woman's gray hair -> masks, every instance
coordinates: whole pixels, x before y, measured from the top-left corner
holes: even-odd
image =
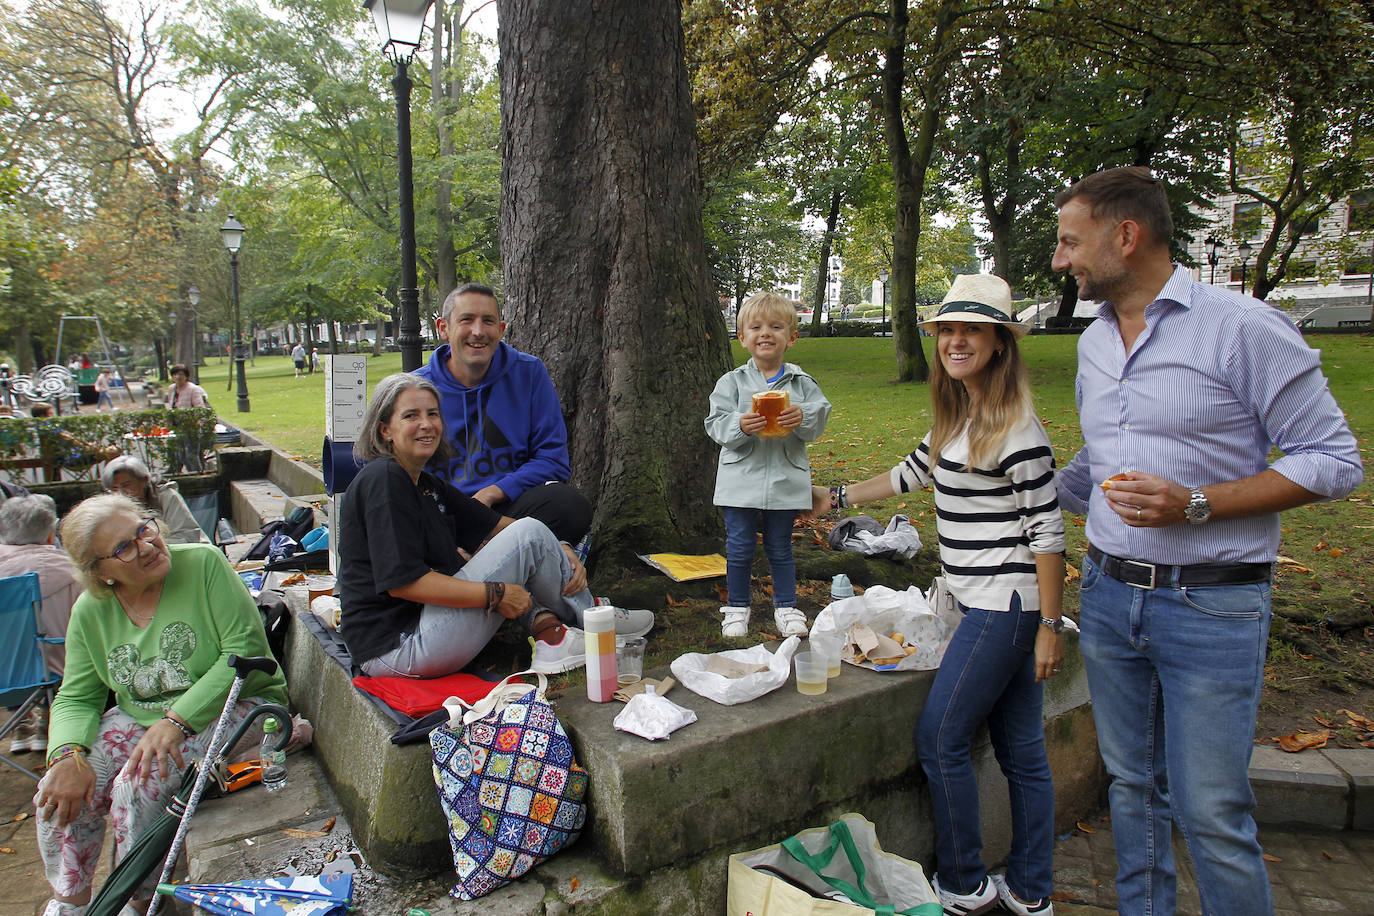
[[[396,402],[402,393],[413,388],[430,392],[441,406],[442,399],[437,388],[428,380],[412,373],[403,372],[390,375],[381,380],[375,387],[364,414],[361,431],[353,450],[355,457],[364,461],[390,456],[393,449],[381,438],[380,425],[391,422]],[[445,437],[441,416],[439,442],[432,460],[446,460],[453,455],[452,447]]]
[[[59,529],[63,546],[69,555],[86,590],[100,597],[111,595],[111,589],[94,571],[101,558],[96,555],[92,542],[97,532],[116,515],[127,513],[136,518],[152,518],[164,534],[166,527],[138,502],[121,493],[106,493],[93,496],[81,502],[64,517]]]
[[[155,478],[145,463],[138,457],[131,455],[120,455],[109,461],[101,470],[100,479],[103,488],[107,491],[113,490],[115,474],[122,471],[144,481],[147,499],[151,501],[154,487],[161,483],[160,478]]]
[[[34,494],[9,498],[0,507],[0,542],[9,545],[24,545],[47,544],[53,534],[56,522],[55,503],[51,497],[41,494]]]

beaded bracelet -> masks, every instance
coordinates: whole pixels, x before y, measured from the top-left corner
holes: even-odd
[[[49,770],[56,764],[71,757],[79,757],[84,758],[86,750],[83,746],[73,743],[69,743],[60,746],[54,749],[48,756],[46,765]]]
[[[833,486],[829,488],[830,500],[830,509],[834,509],[847,508],[849,505],[846,494],[846,488],[843,484],[839,486]]]
[[[486,603],[486,611],[493,612],[497,611],[504,598],[505,588],[505,583],[499,582],[485,582]]]
[[[190,739],[196,737],[196,732],[184,723],[168,715],[163,715],[161,719],[169,721],[180,729],[186,739]]]

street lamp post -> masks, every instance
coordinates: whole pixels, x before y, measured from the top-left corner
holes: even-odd
[[[198,316],[198,305],[201,300],[201,292],[197,286],[193,285],[188,288],[187,297],[191,306],[192,352],[192,363],[190,368],[192,380],[198,384],[199,344],[197,324]]]
[[[1252,247],[1248,242],[1242,241],[1238,247],[1238,252],[1241,257],[1241,265],[1242,269],[1241,280],[1241,293],[1243,296],[1246,292],[1246,288],[1248,268],[1248,259],[1252,251]]]
[[[1217,265],[1219,262],[1219,251],[1221,247],[1220,241],[1209,235],[1204,242],[1207,250],[1206,258],[1211,269],[1210,284],[1215,286],[1215,273]]]
[[[392,82],[397,99],[398,173],[399,183],[398,204],[401,256],[401,282],[398,294],[400,309],[400,331],[398,342],[401,351],[403,371],[413,371],[421,367],[421,348],[413,191],[410,116],[410,94],[412,83],[407,74],[407,66],[419,45],[432,0],[364,0],[364,5],[372,14],[382,42],[383,51],[396,63],[396,75]]]
[[[880,327],[880,335],[886,336],[887,330],[886,288],[890,274],[887,268],[882,268],[879,273],[879,277],[881,285],[882,303],[882,315]]]
[[[231,275],[234,316],[234,331],[233,358],[237,379],[237,408],[239,412],[249,412],[251,408],[247,389],[245,369],[245,349],[242,341],[237,253],[241,245],[245,228],[231,213],[220,230],[223,243],[231,255]]]

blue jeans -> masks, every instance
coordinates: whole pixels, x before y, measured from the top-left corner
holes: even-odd
[[[1121,914],[1172,914],[1176,907],[1176,872],[1171,843],[1171,824],[1178,823],[1190,851],[1204,914],[1272,914],[1271,890],[1251,814],[1255,801],[1248,778],[1270,621],[1270,583],[1142,590],[1105,575],[1095,563],[1085,557],[1081,587],[1081,649],[1085,661],[1100,749],[1111,780],[1109,795],[1118,865],[1117,886]]]
[[[571,576],[571,564],[556,538],[544,524],[534,519],[518,519],[503,529],[466,562],[453,577],[469,581],[515,583],[529,590],[533,607],[519,619],[527,630],[541,610],[549,610],[567,626],[580,627],[584,610],[593,604],[588,590],[565,597],[560,591]],[[507,618],[481,607],[457,608],[426,603],[413,633],[402,633],[399,645],[389,652],[360,664],[367,676],[439,677],[462,670],[480,653]]]
[[[729,606],[749,608],[750,604],[750,584],[760,519],[763,533],[764,552],[771,569],[774,608],[794,607],[796,602],[795,567],[791,537],[797,510],[764,510],[752,508],[722,507],[726,530],[727,584]]]
[[[976,729],[986,721],[996,758],[1007,780],[1011,801],[1012,836],[1006,876],[1010,889],[1025,901],[1046,897],[1051,893],[1054,813],[1053,785],[1044,742],[1042,686],[1035,679],[1034,645],[1039,625],[1039,611],[1022,611],[1018,596],[1008,612],[959,607],[964,615],[944,655],[916,728],[916,747],[929,782],[937,831],[936,843],[937,869],[941,889],[963,894],[974,892],[987,873],[982,860],[978,789],[971,758],[971,744]]]

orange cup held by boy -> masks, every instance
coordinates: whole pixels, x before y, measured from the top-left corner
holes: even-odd
[[[781,412],[790,406],[790,394],[786,391],[765,391],[752,394],[752,411],[765,417],[766,425],[757,435],[764,438],[781,438],[788,435],[789,431],[782,428],[779,423],[778,418]]]

